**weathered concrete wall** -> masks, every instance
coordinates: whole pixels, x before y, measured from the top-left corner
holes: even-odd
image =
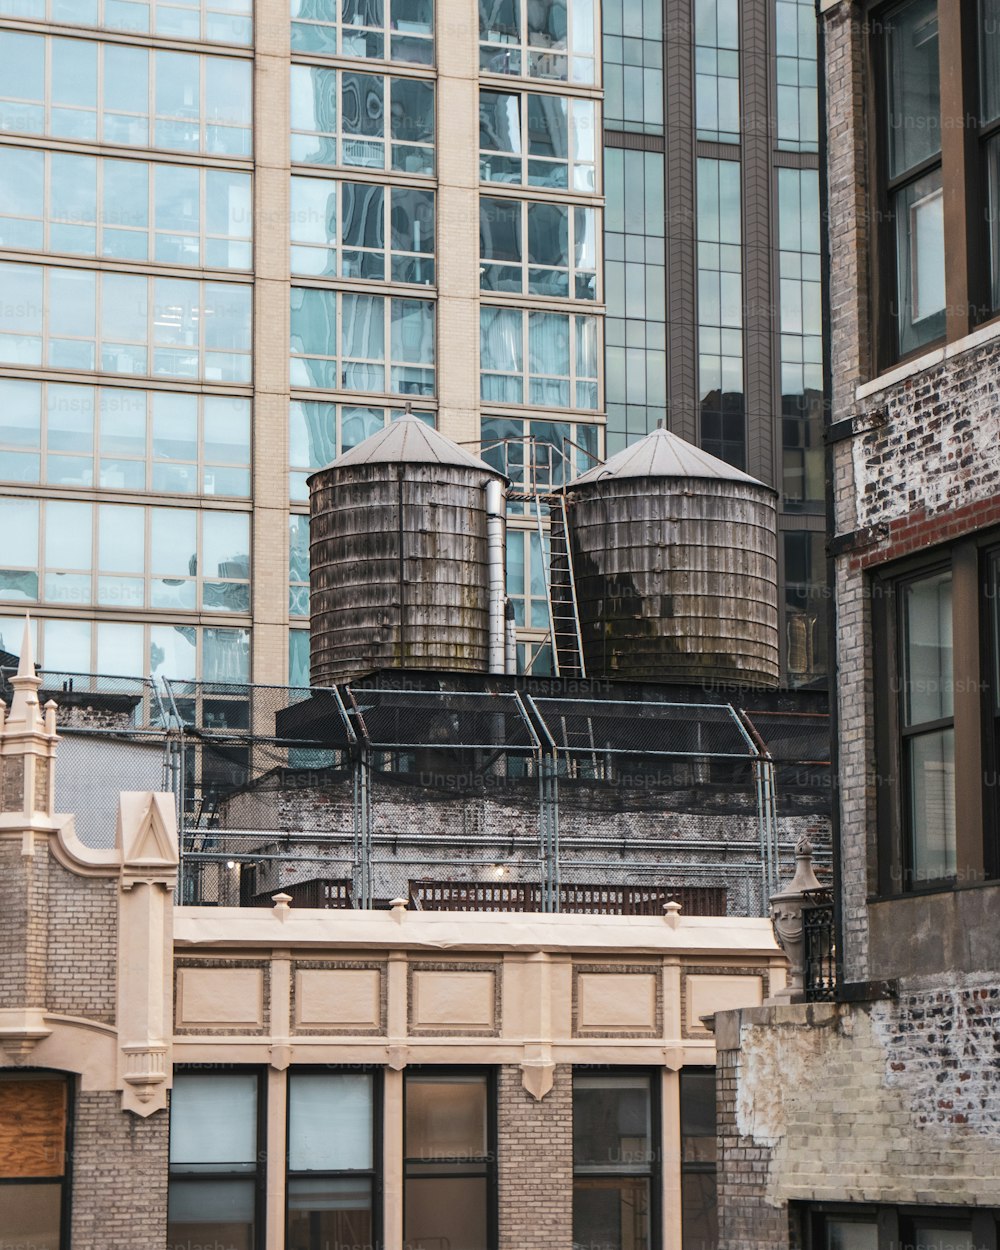
[[[912,988],[897,999],[857,1006],[818,1005],[751,1009],[716,1016],[720,1142],[725,1165],[720,1181],[720,1250],[789,1245],[789,1201],[820,1201],[1000,1206],[1000,1083],[996,1078],[1000,1052],[1000,989],[986,977],[951,988]]]

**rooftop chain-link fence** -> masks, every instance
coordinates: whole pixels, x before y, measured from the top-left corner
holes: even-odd
[[[175,794],[181,837],[180,899],[188,904],[267,906],[279,891],[313,907],[373,907],[404,897],[416,908],[656,913],[672,898],[689,914],[761,915],[803,832],[816,844],[821,874],[829,859],[830,775],[826,715],[738,708],[730,703],[659,702],[559,692],[414,689],[368,683],[318,689],[147,680],[44,672],[42,696],[59,704],[58,805],[76,816],[79,836],[91,846],[113,846],[118,791],[167,788]],[[9,670],[0,670],[0,696],[8,698]]]

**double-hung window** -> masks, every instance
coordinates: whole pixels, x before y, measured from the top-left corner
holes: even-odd
[[[573,1242],[609,1250],[653,1250],[657,1217],[656,1152],[651,1077],[648,1073],[602,1074],[574,1074],[573,1091]]]
[[[879,137],[883,176],[883,212],[888,228],[882,239],[883,256],[882,277],[886,289],[881,304],[895,323],[894,355],[905,356],[944,335],[946,311],[938,10],[936,0],[911,0],[888,11],[881,22],[881,64],[875,67],[883,91]]]
[[[874,303],[879,344],[876,365],[881,369],[942,339],[958,340],[980,323],[1000,315],[1000,0],[979,0],[945,5],[933,0],[907,0],[903,3],[872,7],[871,87],[877,103],[873,136],[877,188],[872,207],[877,222]]]
[[[995,533],[971,538],[878,574],[872,587],[878,727],[879,893],[886,895],[991,879],[998,875],[996,836],[998,821],[996,785],[1000,719],[1000,607],[1000,554]]]
[[[170,1125],[168,1219],[168,1246],[173,1250],[192,1250],[200,1246],[222,1244],[229,1250],[258,1250],[262,1243],[263,1120],[259,1073],[255,1072],[176,1072],[171,1096]]]
[[[404,1190],[404,1250],[434,1250],[448,1246],[465,1250],[495,1250],[497,1238],[494,1100],[491,1074],[483,1070],[408,1070],[405,1083]]]
[[[376,1081],[374,1073],[314,1071],[293,1071],[288,1080],[288,1153],[286,1250],[370,1250],[379,1244],[378,1220],[380,1209],[377,1190]]]

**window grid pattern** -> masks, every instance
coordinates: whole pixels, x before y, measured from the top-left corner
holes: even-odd
[[[291,514],[289,518],[289,615],[293,617],[308,618],[310,611],[309,581],[310,567],[309,540],[310,520],[309,515],[299,514]]]
[[[643,437],[666,419],[666,318],[664,272],[665,253],[664,158],[661,154],[607,148],[605,155],[607,186],[605,246],[606,352],[605,394],[608,428],[608,455],[613,454],[635,439]]]
[[[247,60],[44,36],[0,30],[0,130],[62,139],[240,157],[251,154],[251,63]]]
[[[313,472],[330,464],[340,455],[384,428],[387,420],[394,420],[403,415],[405,410],[400,408],[363,407],[318,401],[291,400],[289,408],[290,500],[308,504],[309,494],[306,478]],[[413,411],[413,415],[434,426],[434,413]]]
[[[827,594],[825,537],[823,532],[800,530],[783,532],[785,631],[785,663],[789,684],[794,687],[808,684],[826,672],[827,659],[826,654]]]
[[[163,37],[248,46],[252,43],[252,0],[0,0],[0,16],[17,17],[67,25],[80,25],[137,34],[153,34]]]
[[[598,370],[599,326],[597,317],[484,306],[481,310],[481,399],[488,404],[521,404],[548,408],[598,410]]]
[[[740,34],[738,0],[695,0],[695,106],[697,139],[733,143],[740,142],[740,85],[739,68]]]
[[[291,300],[291,387],[433,396],[435,389],[435,307],[434,302],[340,292],[323,288],[292,287]]]
[[[235,171],[120,160],[16,147],[0,147],[0,248],[211,268],[248,270],[252,267],[251,230],[252,210],[251,175]]]
[[[293,52],[299,52],[394,61],[431,66],[434,58],[434,23],[433,0],[343,0],[334,4],[325,4],[320,0],[291,0],[291,44]]]
[[[600,425],[571,422],[555,422],[483,415],[481,419],[480,455],[489,464],[508,477],[514,490],[536,487],[543,490],[557,489],[599,462]],[[508,515],[525,515],[525,505],[516,501],[508,501]]]
[[[549,538],[547,532],[540,538],[537,531],[510,527],[507,533],[506,557],[507,571],[507,594],[513,606],[515,625],[519,628],[547,630],[549,626],[546,575],[549,559]]]
[[[782,402],[782,494],[785,510],[823,512],[825,496],[823,430],[823,349],[822,338],[819,175],[817,170],[778,169],[778,214],[781,396]]]
[[[0,280],[7,298],[0,306],[0,363],[245,384],[251,380],[251,286],[214,282],[7,263],[0,263]]]
[[[818,149],[818,107],[817,24],[815,6],[812,0],[775,0],[777,146],[781,150],[815,153]]]
[[[147,624],[78,618],[44,618],[31,621],[35,657],[40,668],[51,671],[140,677],[169,678],[180,681],[247,683],[250,679],[250,630],[244,628],[195,626],[191,624]],[[17,655],[24,625],[23,611],[13,616],[0,615],[0,648]]]
[[[482,196],[480,200],[480,285],[483,290],[555,298],[594,300],[598,299],[598,211],[592,208],[539,201],[519,201],[514,199]]]
[[[434,175],[434,83],[420,78],[391,78],[384,75],[293,64],[291,68],[291,161],[311,165],[385,169],[418,175]]]
[[[662,135],[664,127],[663,102],[663,16],[661,0],[604,0],[602,5],[603,29],[604,124],[606,129]]]
[[[299,275],[433,285],[435,274],[435,193],[419,188],[335,181],[323,178],[298,176],[291,179],[291,271]]]
[[[584,84],[596,83],[596,37],[594,0],[479,0],[480,68],[486,72]]]
[[[0,519],[11,540],[5,544],[4,567],[0,572],[0,600],[30,602],[66,607],[98,606],[117,609],[249,613],[250,514],[173,508],[151,508],[128,504],[98,504],[64,500],[0,497]]]
[[[89,386],[0,378],[0,482],[188,495],[248,497],[250,493],[250,399]]]
[[[483,182],[591,192],[598,190],[596,167],[596,141],[597,111],[594,101],[553,95],[521,94],[480,89],[480,175]]]
[[[745,462],[745,401],[743,371],[743,322],[740,163],[701,158],[697,159],[698,365],[700,404],[700,444],[706,451],[742,469]]]

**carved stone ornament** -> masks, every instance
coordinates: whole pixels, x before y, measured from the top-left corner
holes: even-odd
[[[807,892],[822,888],[812,869],[813,846],[804,834],[796,843],[796,868],[792,879],[785,888],[770,898],[770,915],[776,940],[790,961],[788,985],[774,997],[779,1000],[796,1002],[804,1000],[805,960],[805,947],[803,914]]]

